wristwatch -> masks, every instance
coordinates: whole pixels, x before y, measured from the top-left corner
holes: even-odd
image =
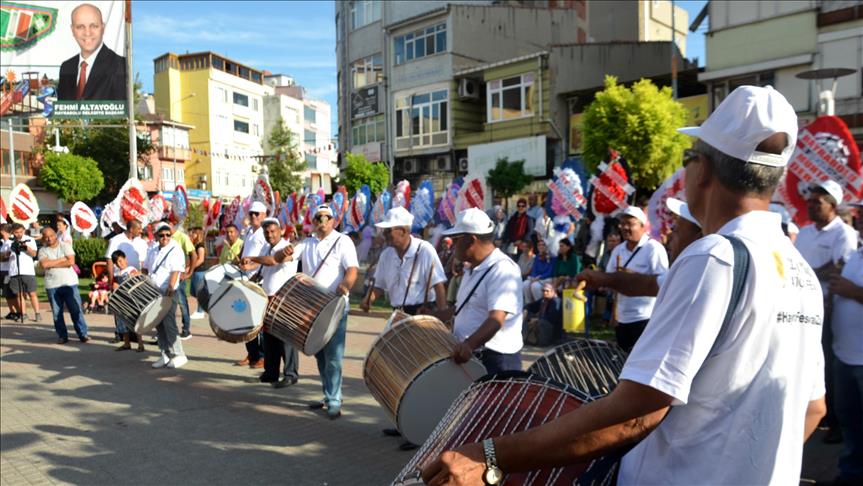
[[[498,467],[493,440],[490,438],[483,441],[483,446],[486,464],[486,468],[483,474],[483,480],[486,485],[496,485],[501,484],[504,476],[502,470]]]

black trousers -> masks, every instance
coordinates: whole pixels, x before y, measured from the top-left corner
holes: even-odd
[[[274,382],[280,380],[280,365],[283,359],[285,363],[284,374],[285,378],[289,380],[293,380],[298,378],[298,352],[292,345],[284,342],[275,336],[266,332],[262,332],[263,338],[264,372],[261,377],[261,381],[267,381]]]
[[[250,363],[254,363],[263,358],[264,356],[262,344],[262,333],[261,333],[253,339],[245,343],[245,345]]]
[[[649,320],[642,320],[629,323],[619,323],[615,329],[616,338],[619,346],[628,353],[632,350],[638,339],[643,332]]]

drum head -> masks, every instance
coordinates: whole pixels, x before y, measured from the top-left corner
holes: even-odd
[[[210,298],[209,318],[211,323],[222,331],[232,334],[242,335],[246,334],[262,325],[267,303],[267,296],[260,287],[249,282],[241,281],[226,281],[218,292]]]
[[[321,311],[315,319],[310,328],[302,352],[310,357],[325,347],[334,334],[345,311],[345,300],[342,296],[329,302]]]
[[[170,311],[172,306],[172,299],[162,296],[160,296],[145,306],[135,323],[134,330],[136,334],[146,334],[160,324]]]
[[[397,426],[404,438],[414,444],[423,444],[443,417],[455,399],[477,379],[486,374],[486,369],[478,360],[472,359],[462,365],[458,365],[450,359],[446,358],[425,369],[407,388],[399,403],[397,414]]]

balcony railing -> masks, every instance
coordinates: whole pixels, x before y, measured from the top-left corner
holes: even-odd
[[[183,160],[183,161],[191,159],[191,151],[189,148],[179,147],[163,146],[158,147],[158,155],[160,159],[165,160]]]

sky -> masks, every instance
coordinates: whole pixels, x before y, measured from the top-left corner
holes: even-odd
[[[167,52],[179,54],[189,52],[212,51],[254,68],[293,76],[297,83],[305,87],[308,96],[329,102],[333,113],[332,130],[335,137],[337,104],[334,5],[333,1],[244,1],[240,2],[218,1],[137,1],[133,2],[133,55],[134,71],[139,74],[145,91],[153,92],[153,59]],[[686,57],[698,57],[700,66],[704,65],[704,36],[707,26],[705,21],[697,32],[688,34]],[[689,12],[690,23],[704,6],[706,0],[676,2]]]

